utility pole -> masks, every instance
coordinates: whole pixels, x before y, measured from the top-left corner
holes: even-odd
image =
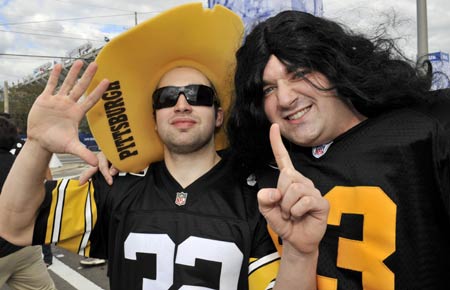
[[[428,53],[428,38],[427,15],[427,0],[417,0],[417,60],[420,65],[427,59]]]
[[[4,89],[3,87],[4,95],[4,111],[5,113],[9,113],[9,97],[8,86],[8,82],[6,81],[4,81]]]
[[[136,27],[138,23],[137,20],[137,12],[134,12],[135,18],[135,25]]]

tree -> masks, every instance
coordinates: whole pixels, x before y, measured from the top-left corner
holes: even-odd
[[[20,132],[26,132],[27,128],[27,119],[29,111],[36,98],[44,89],[45,85],[37,83],[19,86],[14,86],[10,88],[9,95],[9,106],[11,117],[15,122]]]

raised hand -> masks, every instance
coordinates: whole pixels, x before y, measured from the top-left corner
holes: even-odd
[[[304,176],[295,169],[292,163],[288,153],[282,141],[278,124],[273,124],[270,130],[270,139],[272,148],[280,173],[278,181],[277,188],[269,188],[261,189],[258,194],[259,209],[272,229],[283,239],[283,245],[289,244],[296,250],[304,254],[308,254],[317,250],[318,245],[324,234],[326,229],[329,206],[327,200],[322,197],[320,193],[315,187],[312,181]]]
[[[83,66],[83,61],[75,61],[63,83],[59,90],[56,93],[56,88],[62,68],[60,64],[55,65],[44,90],[41,95],[37,98],[30,111],[28,118],[28,123],[27,138],[32,142],[36,142],[44,149],[50,152],[57,153],[70,153],[78,156],[90,164],[95,166],[97,162],[96,156],[79,141],[78,132],[78,127],[79,123],[88,110],[97,102],[107,88],[110,83],[106,80],[102,80],[92,92],[91,94],[82,100],[79,100],[88,87],[97,69],[97,64],[91,63],[87,68],[79,81],[78,76]]]

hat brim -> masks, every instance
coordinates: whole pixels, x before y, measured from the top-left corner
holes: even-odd
[[[96,59],[98,70],[87,92],[89,94],[102,79],[107,78],[111,83],[107,91],[93,108],[86,115],[92,133],[100,148],[115,167],[122,171],[139,172],[153,162],[163,159],[163,145],[155,129],[151,97],[159,80],[165,73],[173,68],[183,66],[195,68],[205,74],[215,87],[223,109],[226,115],[232,100],[233,81],[235,66],[235,53],[241,43],[244,27],[240,17],[225,7],[217,5],[210,9],[204,9],[201,3],[196,3],[178,6],[144,22],[113,39],[103,47]],[[220,150],[228,146],[224,130],[220,129],[216,134],[216,149]]]

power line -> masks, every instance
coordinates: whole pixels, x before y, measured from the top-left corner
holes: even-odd
[[[36,32],[41,32],[56,33],[61,34],[59,30],[52,30],[36,29],[25,28],[21,27],[22,31],[15,31],[18,32],[29,32],[27,33]],[[72,35],[76,36],[78,34],[66,34],[65,32],[65,35]],[[8,32],[10,32],[9,29]]]
[[[160,10],[162,11],[156,11],[142,12],[138,12],[138,14],[152,14],[165,12],[165,10]]]
[[[102,40],[92,39],[84,38],[80,38],[64,36],[56,35],[44,34],[25,32],[13,31],[5,30],[1,30],[0,28],[0,32],[4,32],[13,33],[30,35],[46,37],[50,37],[68,39],[83,40],[99,42],[105,42]]]
[[[63,36],[69,36],[74,37],[78,36],[81,37],[81,35],[80,34],[70,33],[62,33],[58,30],[46,30],[38,29],[22,28],[22,30],[18,31],[19,30],[13,31],[7,30],[7,32],[16,33],[23,33],[40,32],[57,33],[58,35],[58,37]],[[79,38],[84,40],[86,38]],[[4,32],[6,30],[0,30]],[[95,24],[99,24],[97,23],[92,23]]]
[[[85,59],[82,57],[72,57],[62,56],[64,57],[58,56],[51,56],[41,55],[23,54],[16,54],[4,53],[0,53],[0,56],[7,56],[20,57],[39,58],[51,59],[55,58],[66,59]]]
[[[71,21],[87,19],[100,18],[106,18],[124,16],[130,16],[135,14],[133,13],[128,13],[130,14],[126,14],[106,15],[99,16],[79,17],[75,18],[59,19],[55,19],[38,21],[34,21],[16,22],[4,23],[0,23],[0,25],[5,26],[17,25],[28,24],[42,23],[55,22],[60,22]]]

